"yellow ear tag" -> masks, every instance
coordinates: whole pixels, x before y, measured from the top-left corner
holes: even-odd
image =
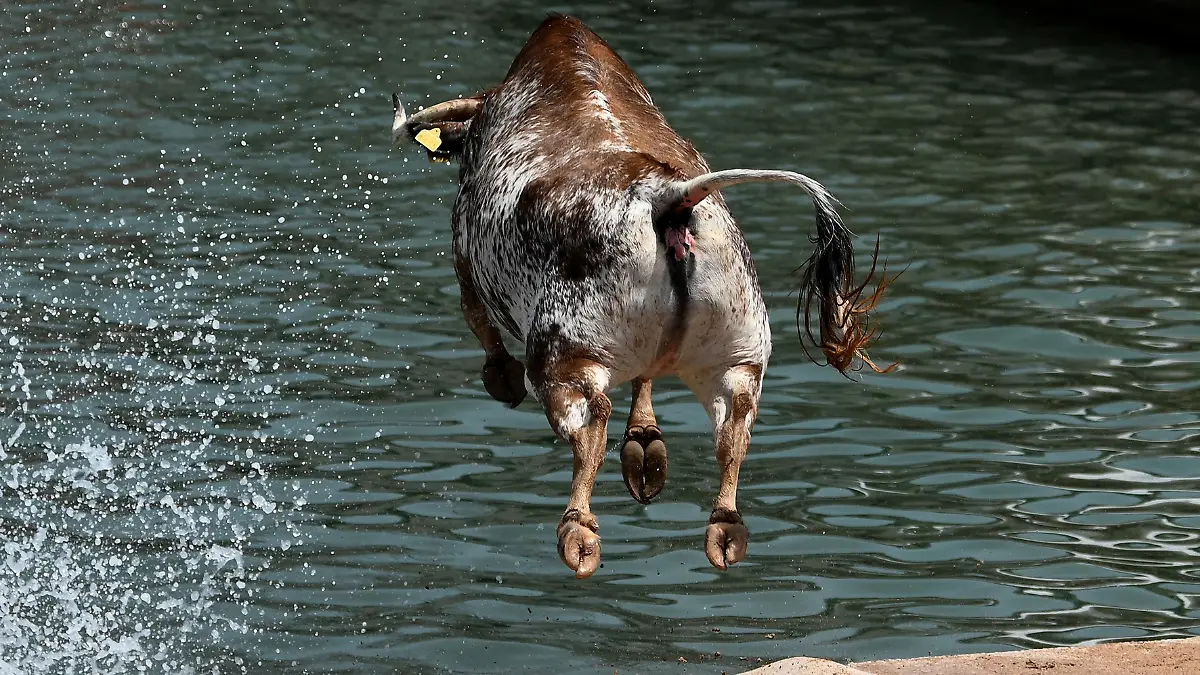
[[[422,130],[415,135],[415,140],[430,151],[436,151],[442,145],[441,136],[441,130],[436,128]]]

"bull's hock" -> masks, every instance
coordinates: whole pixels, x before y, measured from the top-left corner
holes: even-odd
[[[749,671],[743,675],[1026,675],[1033,673],[1050,673],[1054,675],[1200,675],[1200,637],[1184,639],[1114,643],[1099,645],[864,662],[845,665],[821,659],[807,658],[791,658]]]

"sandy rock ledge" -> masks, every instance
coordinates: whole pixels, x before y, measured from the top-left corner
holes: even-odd
[[[801,657],[786,659],[749,671],[744,675],[1030,675],[1034,673],[1041,675],[1200,675],[1200,637],[1194,638],[1139,642],[1122,642],[1093,646],[1071,647],[854,663],[846,665],[827,660]]]

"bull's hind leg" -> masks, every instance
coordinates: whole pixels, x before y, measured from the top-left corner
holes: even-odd
[[[626,487],[633,498],[643,504],[648,504],[664,487],[667,471],[667,451],[653,411],[651,400],[651,379],[634,379],[633,384],[633,402],[621,448],[622,473]]]
[[[711,564],[721,570],[744,559],[747,553],[749,533],[736,506],[736,497],[740,467],[748,451],[751,430],[757,414],[763,369],[759,364],[744,364],[732,368],[687,375],[684,380],[703,403],[713,423],[716,457],[720,471],[720,487],[706,530],[705,552]]]
[[[569,502],[557,530],[559,554],[564,563],[574,571],[577,578],[588,578],[599,568],[601,548],[597,521],[590,511],[590,501],[597,475],[606,453],[607,423],[611,413],[611,403],[605,393],[610,377],[608,369],[593,361],[585,359],[565,359],[547,363],[542,358],[530,358],[529,378],[544,408],[551,426],[559,437],[571,444],[574,456],[573,477]]]

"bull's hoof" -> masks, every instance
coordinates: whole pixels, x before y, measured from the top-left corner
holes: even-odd
[[[749,533],[737,511],[719,508],[712,511],[706,533],[705,551],[708,559],[713,566],[723,571],[727,570],[728,566],[743,560],[747,554]]]
[[[661,437],[661,432],[656,425],[627,428],[621,450],[622,473],[626,487],[633,498],[643,504],[648,504],[664,489],[668,463],[666,446]]]
[[[601,549],[600,538],[597,533],[598,529],[598,522],[592,514],[585,514],[575,509],[570,509],[564,515],[557,529],[559,555],[565,564],[575,572],[576,578],[582,579],[590,577],[599,568]]]
[[[506,353],[486,360],[482,374],[482,378],[486,391],[496,400],[515,408],[522,402],[527,393],[525,385],[525,369],[522,363],[510,355]]]

